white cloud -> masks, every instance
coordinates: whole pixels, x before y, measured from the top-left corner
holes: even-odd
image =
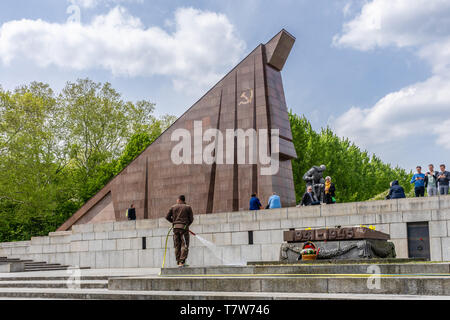
[[[410,137],[416,135],[433,134],[436,138],[436,143],[450,150],[450,76],[450,0],[436,0],[432,1],[422,0],[375,0],[364,5],[359,15],[344,25],[342,34],[334,36],[333,44],[340,47],[348,47],[364,51],[386,47],[411,48],[431,66],[433,74],[430,78],[422,82],[412,84],[398,91],[389,93],[370,108],[353,107],[335,120],[334,126],[338,134],[350,138],[363,146],[367,146]]]
[[[136,3],[143,3],[143,0],[68,0],[68,2],[74,5],[81,7],[81,8],[90,9],[94,8],[103,3],[104,4],[110,5],[135,2]]]
[[[245,48],[245,43],[237,36],[234,28],[225,15],[191,8],[180,8],[175,11],[174,24],[174,31],[170,33],[157,26],[146,28],[139,18],[132,16],[123,7],[115,7],[106,14],[95,16],[91,22],[85,25],[67,22],[63,24],[46,22],[41,20],[29,20],[25,19],[6,22],[0,28],[0,61],[7,65],[16,59],[23,58],[30,60],[43,68],[52,65],[67,69],[82,70],[99,68],[109,70],[114,76],[141,76],[164,75],[171,78],[176,88],[198,93],[217,81],[222,73],[238,61]]]

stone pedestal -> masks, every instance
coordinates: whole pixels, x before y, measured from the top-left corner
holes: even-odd
[[[317,259],[360,259],[383,258],[395,258],[396,256],[394,243],[384,240],[365,239],[367,240],[322,241],[313,242],[320,249],[318,254]],[[298,261],[304,243],[285,243],[281,245],[280,256],[280,261],[290,263]]]

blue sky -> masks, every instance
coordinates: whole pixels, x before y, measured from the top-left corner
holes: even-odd
[[[348,137],[364,149],[375,153],[385,161],[409,169],[422,164],[447,162],[450,167],[450,22],[450,1],[400,0],[347,1],[341,0],[317,1],[287,0],[271,1],[261,0],[223,1],[95,0],[46,1],[2,0],[0,4],[0,85],[6,90],[35,80],[48,83],[58,92],[67,81],[88,77],[96,81],[108,81],[129,100],[147,99],[156,103],[156,113],[180,115],[223,75],[256,46],[267,41],[283,27],[296,37],[296,42],[283,71],[283,79],[288,107],[308,118],[316,129],[329,125],[341,136]]]

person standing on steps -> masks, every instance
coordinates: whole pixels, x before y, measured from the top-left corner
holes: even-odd
[[[438,177],[438,172],[434,170],[434,166],[435,165],[431,164],[428,166],[429,170],[426,174],[425,181],[424,181],[428,196],[436,196],[438,191],[438,182],[437,175]]]
[[[169,211],[166,216],[167,220],[172,223],[173,227],[173,236],[176,260],[179,267],[185,266],[185,263],[188,256],[189,248],[189,226],[194,222],[193,212],[192,207],[186,204],[184,195],[180,195],[177,200],[177,204],[171,207]]]
[[[423,197],[425,192],[425,176],[421,171],[421,166],[417,166],[416,168],[417,172],[413,176],[410,183],[414,183],[414,188],[416,198],[417,197]]]
[[[438,174],[439,191],[440,195],[447,195],[449,190],[450,174],[450,172],[446,171],[446,167],[445,164],[441,164],[440,166],[440,170],[441,170]]]

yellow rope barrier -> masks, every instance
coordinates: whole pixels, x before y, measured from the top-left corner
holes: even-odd
[[[172,231],[173,227],[171,227],[168,232],[166,238],[165,243],[165,247],[163,261],[161,269],[159,273],[160,276],[161,274],[161,272],[164,267],[165,263],[167,249],[168,239],[169,236],[171,231]]]

